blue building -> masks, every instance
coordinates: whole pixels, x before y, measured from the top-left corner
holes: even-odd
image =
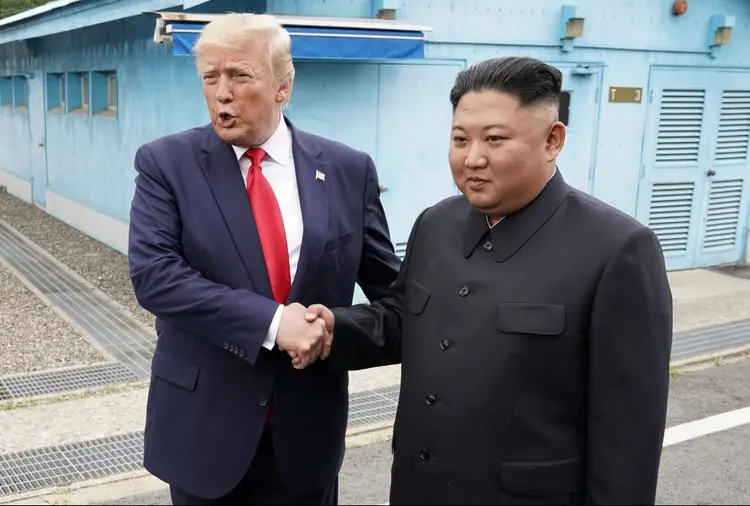
[[[207,123],[207,112],[189,45],[211,17],[231,10],[275,13],[292,35],[297,77],[287,116],[298,126],[369,152],[377,164],[394,241],[402,251],[415,217],[425,207],[456,192],[447,163],[451,111],[448,97],[456,72],[479,60],[502,55],[529,55],[556,65],[564,74],[563,118],[569,133],[559,165],[568,182],[651,225],[660,237],[670,269],[685,269],[746,260],[750,158],[750,0],[563,0],[525,0],[101,0],[59,0],[0,22],[0,186],[121,252],[126,252],[128,212],[134,186],[133,156],[138,146],[159,136]]]

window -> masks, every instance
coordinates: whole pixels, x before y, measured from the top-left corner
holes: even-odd
[[[14,106],[17,108],[21,108],[25,109],[28,105],[28,93],[27,78],[23,76],[13,76],[13,86]]]
[[[65,74],[47,74],[47,78],[46,82],[47,86],[47,107],[49,112],[54,113],[59,113],[64,114],[66,111],[66,97]]]
[[[67,79],[64,86],[67,98],[67,107],[69,112],[75,114],[88,114],[89,110],[89,99],[90,95],[89,78],[89,74],[85,72],[83,73],[71,73],[67,74]]]
[[[115,74],[110,74],[108,78],[108,109],[112,111],[117,111],[117,78]]]
[[[89,105],[89,79],[88,75],[83,74],[81,78],[81,103],[83,109],[88,109]]]
[[[571,93],[564,90],[561,94],[560,108],[559,115],[559,119],[566,127],[569,123],[570,115]]]
[[[4,107],[13,108],[13,83],[11,77],[0,77],[0,106]]]
[[[118,95],[117,91],[117,77],[115,72],[109,71],[101,71],[99,72],[93,72],[91,76],[91,97],[92,113],[99,116],[116,117]]]

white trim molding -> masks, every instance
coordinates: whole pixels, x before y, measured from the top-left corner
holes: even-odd
[[[6,187],[8,193],[28,203],[32,203],[32,186],[31,182],[25,179],[6,171],[0,169],[0,186]]]
[[[51,215],[95,239],[127,256],[128,247],[129,224],[94,210],[79,203],[48,190],[46,194],[46,211]]]

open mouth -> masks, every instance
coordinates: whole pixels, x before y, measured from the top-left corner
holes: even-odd
[[[229,113],[225,112],[220,112],[218,115],[218,123],[223,127],[230,127],[234,124],[235,120],[235,116]]]

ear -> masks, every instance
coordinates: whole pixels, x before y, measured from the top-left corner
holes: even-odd
[[[546,149],[548,156],[548,162],[552,162],[557,158],[563,147],[566,136],[566,126],[561,122],[555,121],[549,129],[546,141]]]
[[[275,97],[277,103],[282,104],[286,103],[290,98],[292,86],[290,82],[285,82],[280,84]]]

